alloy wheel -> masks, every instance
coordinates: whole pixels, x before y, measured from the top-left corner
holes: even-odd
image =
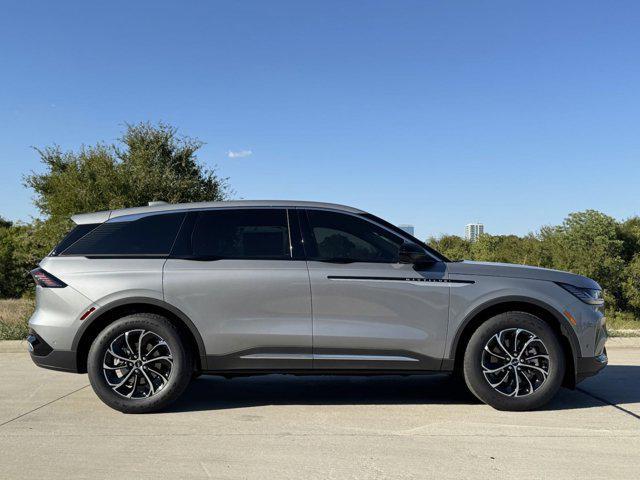
[[[530,331],[519,328],[511,328],[502,330],[491,337],[485,345],[482,353],[481,364],[484,377],[492,388],[501,394],[512,397],[521,397],[533,394],[547,381],[550,370],[550,358],[547,348],[542,340]]]
[[[171,376],[173,365],[173,359],[171,351],[166,341],[157,334],[149,330],[135,329],[122,333],[111,342],[103,358],[103,371],[105,379],[112,390],[122,397],[134,399],[148,398],[160,392],[167,384]]]

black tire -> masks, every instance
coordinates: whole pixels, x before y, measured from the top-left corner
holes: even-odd
[[[118,319],[101,331],[93,342],[90,349],[87,362],[88,375],[93,389],[100,399],[110,407],[124,413],[146,413],[161,410],[176,400],[184,391],[190,382],[194,368],[193,354],[185,348],[186,343],[182,340],[178,331],[172,323],[160,315],[148,313],[137,313]],[[156,335],[166,342],[166,346],[160,348],[167,348],[172,358],[172,365],[166,381],[157,391],[146,398],[127,398],[120,393],[115,392],[107,381],[106,374],[103,368],[108,349],[115,340],[121,338],[125,332],[142,330],[148,332],[152,335]],[[151,393],[151,388],[141,375],[139,390],[147,384]],[[124,375],[128,370],[118,370],[117,375]],[[152,378],[157,381],[162,379],[158,377]]]
[[[483,402],[499,410],[514,411],[523,411],[537,409],[549,402],[557,393],[561,386],[565,372],[565,359],[563,350],[556,333],[547,323],[532,314],[517,311],[503,313],[489,319],[476,330],[471,337],[465,351],[463,369],[466,384],[473,394]],[[496,388],[491,386],[488,379],[483,372],[483,363],[487,358],[496,359],[491,353],[485,353],[485,347],[492,341],[490,345],[494,345],[496,337],[501,332],[506,335],[512,334],[516,342],[511,342],[511,346],[505,345],[507,350],[513,349],[512,353],[507,353],[504,360],[497,360],[500,367],[500,377],[504,371],[505,381]],[[514,357],[523,341],[515,336],[514,329],[521,329],[538,337],[543,345],[536,341],[539,349],[546,349],[548,357],[543,366],[547,373],[546,377],[526,365],[538,364],[539,360],[520,363]],[[523,394],[521,396],[507,396],[509,390]],[[525,370],[533,380],[533,384],[522,375]],[[495,349],[491,351],[502,353],[501,350]],[[517,375],[520,383],[515,383]],[[491,370],[485,367],[487,373]]]

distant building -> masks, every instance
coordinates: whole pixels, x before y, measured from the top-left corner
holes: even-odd
[[[415,236],[415,227],[412,225],[405,224],[403,225],[399,225],[398,227],[403,230],[409,234],[413,236]]]
[[[465,230],[465,239],[468,241],[473,242],[477,241],[478,237],[484,233],[484,225],[480,223],[471,223],[466,225]]]

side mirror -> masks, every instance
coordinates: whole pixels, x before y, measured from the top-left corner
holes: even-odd
[[[412,264],[418,267],[426,267],[435,263],[435,260],[421,247],[413,243],[405,242],[399,248],[399,262],[405,264]]]

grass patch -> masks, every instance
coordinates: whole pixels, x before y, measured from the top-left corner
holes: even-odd
[[[23,298],[19,299],[4,299],[0,300],[0,340],[20,340],[25,339],[28,334],[28,327],[27,323],[35,307],[35,300],[31,298]]]
[[[610,336],[615,337],[636,337],[640,336],[640,319],[628,312],[623,312],[609,311],[606,313],[607,323],[607,329]]]

